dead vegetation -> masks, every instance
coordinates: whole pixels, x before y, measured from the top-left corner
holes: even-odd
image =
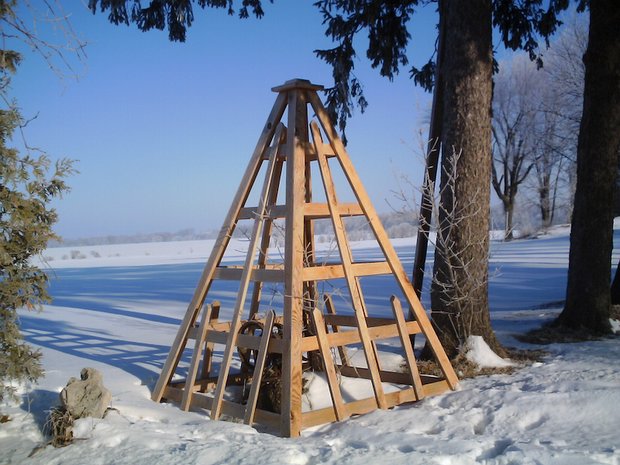
[[[532,363],[541,361],[546,354],[544,350],[523,350],[512,348],[506,348],[507,358],[516,363],[515,366],[492,368],[482,368],[469,360],[462,354],[457,355],[451,362],[454,369],[460,380],[482,376],[487,376],[501,374],[511,374],[520,369]],[[419,360],[418,365],[421,374],[442,377],[443,374],[439,366],[435,361],[429,360]]]
[[[57,406],[51,410],[44,428],[45,433],[51,437],[50,441],[47,443],[57,447],[64,447],[73,442],[73,429],[74,419],[70,412],[63,406]]]

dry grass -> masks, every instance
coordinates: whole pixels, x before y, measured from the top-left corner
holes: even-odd
[[[481,368],[468,360],[463,355],[459,355],[450,361],[459,379],[473,378],[478,376],[482,376],[496,374],[509,374],[515,371],[517,367],[497,368]],[[418,366],[421,375],[428,375],[440,377],[443,377],[443,373],[439,365],[434,361],[419,361]]]
[[[74,417],[63,407],[54,407],[50,412],[49,416],[45,425],[45,431],[52,437],[49,443],[56,447],[63,447],[69,445],[73,440],[73,429]]]
[[[546,352],[542,350],[522,350],[511,348],[506,348],[507,357],[518,365],[514,366],[498,368],[481,368],[467,359],[464,355],[460,354],[455,358],[451,360],[452,365],[459,379],[466,379],[481,376],[488,376],[498,374],[512,374],[517,370],[531,363],[540,361]],[[433,360],[418,361],[418,367],[421,374],[442,377],[444,376],[438,364]]]

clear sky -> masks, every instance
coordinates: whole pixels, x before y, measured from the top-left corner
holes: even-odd
[[[76,159],[79,173],[68,180],[73,190],[55,205],[61,217],[55,230],[66,238],[119,234],[133,234],[194,228],[198,231],[219,228],[276,96],[270,88],[298,76],[326,86],[332,85],[330,67],[315,57],[312,50],[331,46],[324,34],[321,16],[311,1],[279,0],[273,5],[267,4],[265,18],[243,20],[226,15],[224,11],[195,9],[196,20],[185,43],[169,43],[166,32],[140,32],[133,26],[113,26],[102,13],[91,14],[81,1],[62,2],[77,35],[87,42],[85,59],[81,63],[68,54],[79,79],[57,77],[41,57],[24,49],[24,60],[13,80],[12,92],[27,119],[39,115],[27,127],[28,144],[45,149],[53,158],[68,157]],[[418,185],[422,179],[422,164],[415,150],[419,146],[418,133],[430,109],[430,96],[414,86],[405,69],[392,83],[370,68],[361,44],[355,72],[363,82],[370,105],[364,114],[357,112],[348,124],[349,153],[378,211],[387,211],[397,177],[395,171],[403,171]],[[429,57],[434,45],[435,10],[431,6],[414,22],[411,61],[419,66]],[[49,34],[40,20],[36,27]],[[50,34],[50,40],[60,42],[61,38]]]

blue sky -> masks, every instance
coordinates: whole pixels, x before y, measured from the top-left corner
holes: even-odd
[[[263,20],[231,18],[222,11],[198,9],[186,43],[169,43],[166,32],[141,33],[133,27],[111,25],[104,14],[92,15],[81,2],[63,2],[77,36],[86,41],[86,58],[81,62],[68,55],[79,78],[58,79],[41,57],[24,49],[24,60],[12,83],[12,92],[27,119],[39,115],[27,127],[28,144],[45,149],[53,158],[68,157],[78,160],[79,173],[69,180],[73,191],[55,205],[60,215],[56,231],[65,238],[178,230],[191,227],[197,230],[219,229],[276,95],[269,89],[297,76],[328,86],[332,84],[330,68],[314,56],[313,49],[330,47],[330,41],[324,37],[320,14],[310,1],[281,0],[267,6]],[[355,72],[363,82],[370,105],[364,114],[357,112],[348,124],[349,152],[379,212],[388,210],[397,176],[394,171],[403,171],[418,185],[422,179],[422,164],[415,150],[419,146],[418,133],[427,115],[431,97],[414,86],[405,69],[392,83],[370,68],[361,46]],[[414,23],[411,61],[420,66],[433,50],[435,18],[433,7],[422,12]],[[62,38],[42,28],[52,41],[60,42]]]

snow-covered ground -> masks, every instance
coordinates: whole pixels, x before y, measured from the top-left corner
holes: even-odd
[[[46,375],[38,385],[28,388],[22,404],[2,408],[13,420],[0,425],[0,463],[87,465],[108,464],[157,465],[190,464],[425,464],[460,465],[474,464],[555,465],[620,464],[620,345],[617,338],[585,343],[551,345],[542,363],[535,363],[510,374],[462,380],[459,390],[419,402],[304,431],[300,439],[279,438],[238,423],[210,421],[203,412],[182,413],[174,404],[156,404],[150,400],[150,393],[212,245],[212,240],[174,243],[97,246],[51,249],[45,254],[55,275],[51,289],[56,300],[41,313],[22,313],[21,320],[26,340],[43,351]],[[504,345],[539,348],[518,343],[513,336],[556,316],[565,292],[569,231],[561,229],[538,239],[492,244],[490,296],[493,324]],[[58,393],[69,379],[89,365],[101,371],[113,395],[112,410],[104,420],[79,419],[75,431],[79,439],[67,448],[39,447],[45,440],[40,431],[50,407],[57,403]],[[396,249],[409,270],[412,259],[412,240],[395,240]],[[356,243],[354,255],[372,257],[378,253],[371,243]],[[241,261],[244,243],[240,240],[226,260]],[[387,289],[377,284],[364,296],[370,300]],[[321,389],[310,389],[311,403],[320,403]],[[473,340],[473,358],[484,356],[483,348]],[[222,289],[220,297],[230,299],[230,290]],[[620,252],[615,249],[613,263],[617,262]]]

